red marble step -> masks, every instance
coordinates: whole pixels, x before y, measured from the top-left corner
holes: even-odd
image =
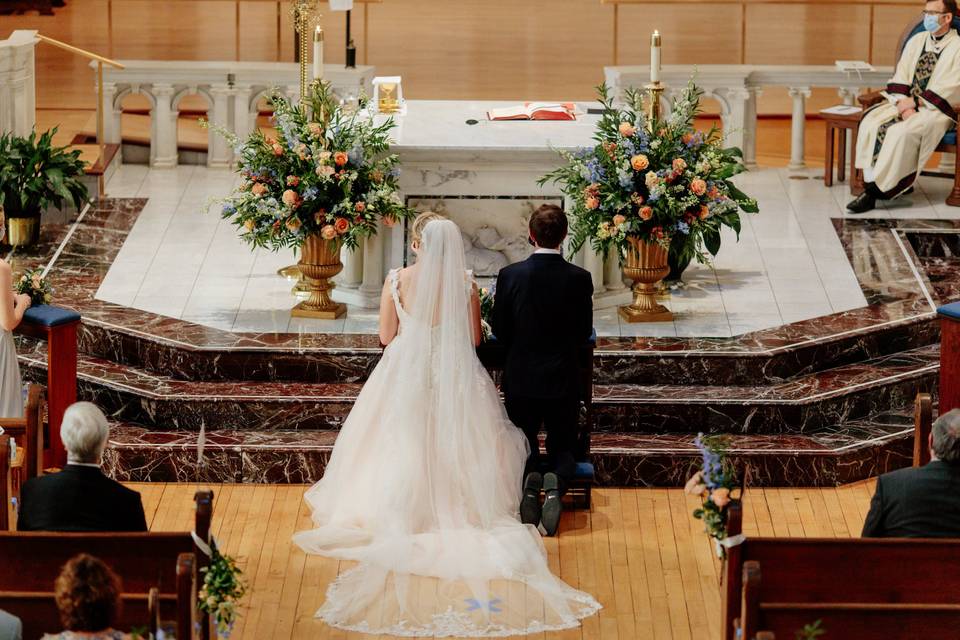
[[[104,465],[118,479],[130,481],[233,482],[260,483],[311,483],[320,478],[336,439],[336,431],[279,432],[275,431],[220,431],[201,434],[178,431],[152,431],[138,425],[114,423]],[[867,478],[909,464],[912,450],[912,423],[909,408],[810,435],[774,436],[731,436],[730,453],[747,475],[749,486],[829,486]],[[595,466],[597,483],[606,486],[681,486],[699,463],[700,456],[691,434],[680,434],[594,433],[591,438],[591,459]]]
[[[938,344],[868,361],[809,374],[782,383],[744,387],[684,385],[594,385],[595,430],[613,432],[678,433],[702,431],[744,433],[810,432],[855,418],[909,403],[919,390],[931,390],[938,370]],[[338,429],[346,418],[362,385],[358,383],[229,382],[183,381],[82,354],[78,366],[80,397],[95,402],[115,419],[166,429],[199,430],[291,430]],[[44,372],[45,345],[42,341],[20,351],[20,362],[35,378]]]

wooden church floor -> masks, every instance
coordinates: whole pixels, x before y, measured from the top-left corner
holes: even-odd
[[[551,568],[568,583],[592,594],[605,606],[597,615],[585,620],[582,628],[531,636],[546,639],[583,640],[684,639],[703,640],[720,638],[719,564],[699,522],[690,516],[698,501],[679,489],[633,489],[595,488],[593,511],[565,512],[559,538],[545,538]],[[194,491],[210,487],[215,493],[213,532],[224,552],[237,558],[251,590],[232,639],[353,639],[374,637],[332,629],[312,617],[322,603],[326,587],[339,571],[339,561],[306,555],[291,543],[292,533],[310,527],[309,511],[302,499],[305,485],[204,485],[152,483],[128,485],[141,492],[151,531],[180,531],[192,529]],[[836,488],[784,489],[772,488],[747,490],[744,502],[744,532],[756,536],[827,537],[858,537],[876,482],[872,480]]]

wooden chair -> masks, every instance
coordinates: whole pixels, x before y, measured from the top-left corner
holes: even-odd
[[[915,426],[913,460],[913,467],[920,467],[930,462],[929,439],[932,428],[933,418],[932,399],[929,393],[918,393],[915,402]]]
[[[922,171],[921,175],[950,178],[954,181],[952,190],[946,199],[946,204],[950,206],[960,206],[960,162],[957,162],[953,173],[949,174],[935,171]],[[912,36],[923,30],[922,20],[918,18],[907,25],[900,37],[895,53],[895,61],[899,61],[906,43]],[[935,151],[957,154],[957,129],[955,127],[946,133],[944,137],[938,145]],[[858,97],[858,101],[864,109],[864,113],[871,107],[884,101],[886,99],[877,91],[868,93]],[[851,192],[855,194],[862,193],[864,186],[862,171],[857,169],[853,166],[854,158],[851,158]],[[960,33],[960,17],[954,17],[952,27]],[[960,113],[960,105],[952,105],[955,111]]]
[[[794,638],[797,630],[819,618],[827,631],[836,630],[846,640],[877,638],[904,640],[922,637],[926,640],[956,638],[960,617],[960,605],[954,593],[960,584],[960,539],[833,539],[749,538],[729,550],[724,575],[724,639],[755,638],[761,629],[783,638]],[[739,504],[732,504],[727,527],[731,535],[742,533],[742,511]]]
[[[0,608],[20,617],[24,625],[23,638],[37,638],[45,632],[55,632],[58,618],[52,592],[54,581],[64,563],[78,553],[88,553],[102,559],[122,578],[124,589],[121,629],[158,625],[160,620],[175,620],[177,638],[209,638],[210,626],[206,617],[195,619],[194,615],[199,569],[210,564],[202,550],[198,549],[191,532],[101,533],[0,532]],[[200,540],[209,543],[213,493],[199,490],[195,496],[196,507],[195,532]],[[156,607],[151,609],[150,590],[157,588]]]
[[[20,486],[28,479],[41,474],[43,455],[43,416],[45,409],[43,387],[32,383],[28,390],[28,399],[23,419],[0,419],[0,425],[3,429],[5,440],[0,445],[3,449],[2,455],[4,462],[0,464],[0,501],[5,507],[0,514],[0,531],[11,529],[16,510],[12,507],[14,500],[19,498]],[[11,449],[16,449],[16,458],[11,457]]]

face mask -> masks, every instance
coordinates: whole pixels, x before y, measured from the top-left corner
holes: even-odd
[[[934,32],[938,31],[941,27],[939,20],[939,16],[925,15],[924,17],[923,24],[924,28],[929,32]]]

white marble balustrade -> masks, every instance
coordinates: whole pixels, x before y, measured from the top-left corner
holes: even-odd
[[[19,30],[11,33],[10,37],[0,41],[0,133],[12,132],[16,135],[25,136],[34,128],[35,120],[35,46],[38,41],[35,36],[37,32],[30,30]]]
[[[847,104],[853,104],[857,95],[867,87],[883,88],[893,73],[893,67],[877,67],[872,71],[857,73],[842,72],[832,65],[709,65],[669,65],[663,67],[662,80],[667,86],[666,97],[670,97],[682,89],[694,73],[696,82],[705,91],[705,95],[716,100],[720,104],[723,129],[730,145],[743,149],[745,162],[751,168],[756,167],[757,99],[765,87],[786,87],[793,102],[790,170],[804,170],[804,143],[806,112],[806,99],[810,97],[812,88],[835,88],[841,101]],[[649,66],[616,66],[605,68],[605,79],[618,99],[622,99],[624,90],[631,87],[642,88],[649,80]]]
[[[293,98],[299,97],[299,65],[295,63],[122,60],[125,69],[104,68],[106,117],[105,122],[105,142],[121,144],[122,103],[127,94],[138,93],[145,95],[151,104],[150,166],[157,168],[174,168],[178,164],[177,121],[181,101],[186,95],[201,95],[207,103],[209,120],[243,136],[254,130],[259,99],[275,90]],[[348,69],[341,65],[324,65],[324,77],[332,83],[335,93],[345,100],[356,99],[362,91],[371,96],[374,67],[364,66]],[[234,161],[234,152],[223,138],[211,131],[208,140],[207,165],[213,167],[227,167]]]

